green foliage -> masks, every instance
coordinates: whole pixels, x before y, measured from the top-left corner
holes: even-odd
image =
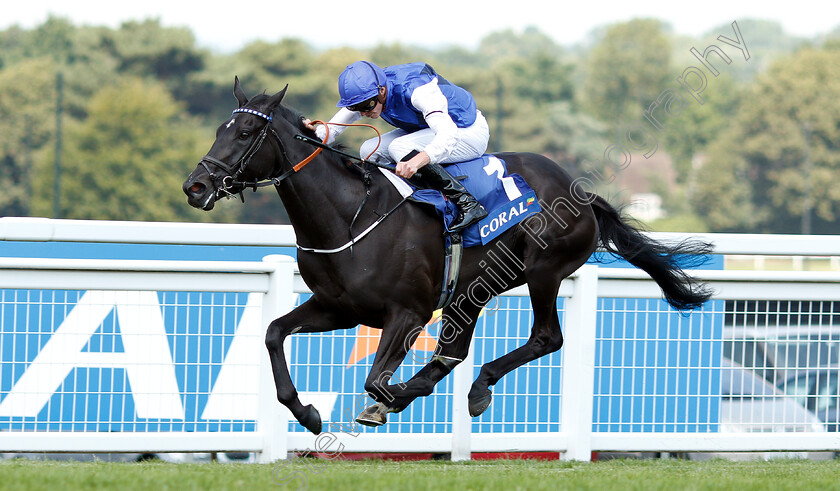
[[[574,92],[570,78],[572,67],[546,49],[535,51],[525,58],[510,58],[501,63],[496,67],[496,71],[502,73],[511,84],[513,94],[517,99],[532,102],[537,106],[558,101],[571,100]]]
[[[29,170],[35,160],[52,141],[53,106],[55,73],[49,60],[42,58],[25,60],[0,72],[0,114],[7,115],[0,119],[0,186],[4,191],[0,195],[0,216],[26,216],[30,210],[29,196],[31,187]]]
[[[599,118],[617,129],[621,124],[640,118],[642,110],[664,89],[670,84],[673,76],[670,61],[671,46],[661,22],[653,19],[638,19],[613,25],[606,30],[603,38],[591,49],[587,66],[588,72],[585,90],[585,98],[588,109]]]
[[[553,103],[549,109],[544,129],[547,134],[545,151],[553,158],[564,165],[574,175],[580,175],[586,170],[584,162],[595,162],[602,158],[604,150],[608,145],[606,137],[606,128],[604,124],[587,114],[575,110],[572,104],[568,101]]]
[[[89,103],[89,117],[85,121],[68,123],[66,135],[67,146],[63,156],[61,216],[65,218],[166,221],[195,219],[197,214],[184,205],[184,197],[172,190],[179,190],[184,178],[189,172],[194,157],[206,141],[200,141],[193,124],[180,117],[180,106],[160,83],[145,83],[137,78],[124,78],[112,87],[104,87]],[[43,192],[52,189],[50,178],[40,180],[33,191],[42,210],[52,199]]]
[[[126,22],[116,31],[103,32],[99,41],[103,51],[110,53],[111,57],[118,62],[117,71],[121,74],[153,79],[163,82],[171,93],[178,99],[183,99],[192,93],[192,88],[183,83],[185,78],[200,71],[205,67],[209,53],[196,48],[193,33],[185,28],[166,28],[161,26],[159,20],[147,20],[142,22]]]
[[[764,212],[755,208],[753,201],[753,189],[751,185],[748,163],[733,150],[740,142],[731,134],[725,134],[721,140],[713,142],[708,151],[708,159],[697,172],[697,182],[695,191],[692,197],[695,212],[708,223],[712,231],[721,232],[748,231],[757,230],[757,226],[764,218]]]
[[[548,143],[554,138],[554,130],[545,122],[554,103],[573,100],[575,91],[571,78],[573,69],[562,49],[544,34],[533,28],[528,28],[521,35],[509,30],[491,34],[483,39],[477,52],[470,56],[452,49],[444,53],[443,60],[450,60],[451,64],[436,65],[437,70],[450,80],[469,90],[475,97],[479,108],[489,121],[491,130],[490,151],[523,151],[551,153],[557,150],[557,144]]]
[[[163,28],[158,20],[147,20],[143,22],[126,22],[118,30],[103,36],[103,43],[109,46],[114,57],[120,61],[120,72],[140,76],[152,75],[164,81],[174,77],[180,77],[190,72],[202,69],[204,64],[204,53],[196,50],[194,37],[188,29]]]
[[[75,32],[75,28],[68,20],[51,16],[47,21],[30,32],[22,45],[22,54],[26,57],[52,57],[59,62],[73,62],[75,57],[73,40]]]
[[[691,99],[679,115],[668,119],[663,125],[665,126],[663,148],[671,155],[676,169],[679,182],[684,183],[694,178],[693,162],[701,152],[731,126],[743,97],[743,90],[727,74],[722,74],[717,78],[709,77],[709,86],[703,93],[704,104],[700,105]]]
[[[574,95],[569,76],[570,70],[558,59],[548,57],[545,52],[537,52],[527,59],[507,59],[498,63],[493,70],[497,75],[497,83],[487,87],[492,96],[483,98],[485,100],[495,100],[488,105],[488,116],[494,116],[497,123],[501,120],[504,132],[503,140],[495,148],[506,151],[529,151],[534,152],[549,151],[548,141],[553,138],[553,128],[545,123],[553,103],[564,101],[569,102]],[[481,77],[480,71],[476,76]]]
[[[650,231],[659,232],[671,232],[694,233],[704,233],[709,231],[708,226],[703,219],[696,215],[692,214],[681,214],[659,219],[649,224]]]
[[[406,46],[398,42],[391,44],[381,44],[375,47],[371,52],[368,60],[380,66],[388,66],[407,62],[406,60],[431,62],[431,54],[426,50]]]
[[[482,39],[478,51],[484,58],[491,60],[509,58],[530,58],[547,52],[550,56],[559,57],[563,54],[562,48],[557,45],[551,38],[534,27],[528,27],[520,35],[509,29],[492,33]]]
[[[756,80],[747,96],[748,103],[741,103],[731,136],[715,146],[699,180],[704,188],[705,199],[714,200],[724,209],[714,221],[727,228],[742,228],[780,232],[797,232],[800,228],[800,217],[813,202],[815,216],[823,220],[821,232],[840,232],[834,220],[840,205],[840,192],[835,182],[840,172],[840,65],[840,52],[807,48],[776,62]],[[736,180],[740,177],[748,182],[726,184],[735,197],[720,196],[705,179]],[[737,213],[737,206],[743,206],[744,213]],[[745,188],[736,192],[732,187]]]
[[[737,56],[733,58],[733,63],[726,67],[726,71],[738,82],[750,82],[760,73],[767,69],[770,63],[777,58],[791,54],[797,49],[807,44],[806,40],[786,33],[778,22],[749,18],[736,21],[750,53],[750,59],[748,63],[738,63],[744,60],[743,56],[736,50]],[[710,30],[702,38],[710,40],[708,44],[716,44],[723,48],[727,46],[716,40],[718,36],[722,35],[734,40],[736,36],[730,22],[721,25]],[[701,52],[705,49],[705,45],[699,44],[696,48]]]
[[[491,127],[490,151],[529,151],[549,155],[575,175],[598,167],[608,143],[623,141],[617,131],[636,119],[666,89],[676,89],[674,78],[687,66],[700,63],[687,51],[692,46],[702,51],[720,35],[735,37],[729,24],[714,29],[699,41],[677,35],[656,19],[638,19],[596,29],[587,43],[563,48],[536,28],[497,31],[483,38],[475,51],[456,46],[428,50],[395,42],[364,50],[343,47],[318,51],[299,38],[252,42],[234,54],[212,53],[198,47],[189,29],[163,27],[157,19],[127,22],[118,28],[74,26],[66,19],[51,17],[35,29],[10,28],[0,32],[0,178],[2,215],[52,215],[57,72],[63,75],[62,213],[65,217],[161,220],[283,221],[285,214],[279,200],[270,190],[247,196],[249,204],[221,203],[211,215],[188,208],[179,185],[212,142],[213,132],[236,105],[232,90],[234,76],[238,74],[248,95],[275,92],[290,84],[286,102],[313,119],[329,119],[336,111],[338,73],[353,60],[366,59],[385,65],[425,60],[446,78],[472,92]],[[802,213],[813,203],[814,231],[835,233],[840,191],[832,183],[840,168],[840,86],[838,31],[810,41],[786,35],[777,23],[747,19],[737,21],[751,54],[749,62],[736,52],[731,65],[720,64],[721,76],[708,79],[703,106],[690,100],[680,115],[667,119],[657,137],[660,152],[669,154],[676,170],[677,186],[663,182],[651,191],[661,195],[670,218],[654,224],[656,228],[723,231],[798,232]],[[369,130],[350,130],[340,138],[352,151],[373,134]],[[614,183],[599,190],[615,196],[627,192]],[[373,123],[384,132],[392,129],[380,120]],[[822,49],[801,47],[809,42]],[[771,66],[772,59],[789,56]]]

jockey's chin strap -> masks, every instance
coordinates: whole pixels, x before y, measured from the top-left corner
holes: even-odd
[[[251,159],[260,149],[269,131],[275,139],[286,162],[292,163],[288,157],[283,143],[272,124],[272,116],[253,109],[243,108],[238,108],[231,113],[245,113],[254,115],[266,120],[266,124],[261,130],[249,147],[237,161],[232,164],[227,163],[208,155],[204,156],[199,163],[208,173],[211,180],[215,183],[219,177],[211,169],[209,164],[225,171],[226,175],[221,178],[220,183],[216,190],[216,199],[223,197],[230,198],[235,195],[230,190],[238,186],[242,189],[251,188],[256,192],[257,188],[273,185],[277,186],[284,180],[300,170],[309,163],[322,151],[322,147],[317,148],[307,157],[284,173],[261,180],[245,181],[239,179]],[[244,203],[244,197],[240,190],[239,195]]]

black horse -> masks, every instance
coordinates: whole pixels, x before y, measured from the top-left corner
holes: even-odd
[[[292,221],[299,247],[298,260],[300,274],[313,293],[309,300],[269,325],[266,336],[279,401],[288,407],[301,424],[317,435],[321,430],[321,418],[314,406],[302,406],[287,367],[283,341],[288,335],[347,329],[362,324],[382,330],[381,340],[364,388],[376,402],[363,410],[356,421],[374,426],[386,423],[386,413],[403,411],[415,398],[431,394],[434,386],[465,358],[479,313],[492,296],[519,285],[528,285],[534,316],[532,334],[524,345],[483,366],[468,395],[470,415],[478,416],[491,404],[491,387],[514,368],[560,349],[563,341],[555,302],[561,282],[587,261],[599,245],[647,272],[660,286],[667,301],[678,310],[694,309],[711,297],[705,285],[694,281],[678,265],[678,256],[708,254],[710,245],[693,241],[670,245],[656,242],[626,223],[619,213],[601,197],[581,190],[561,166],[540,155],[529,153],[500,153],[510,172],[522,175],[535,191],[544,210],[505,232],[493,244],[465,249],[460,277],[451,303],[445,308],[437,348],[431,360],[408,381],[391,384],[393,375],[435,309],[442,290],[445,263],[442,224],[432,211],[413,203],[400,204],[403,198],[380,172],[362,172],[346,158],[326,150],[304,167],[300,165],[314,149],[294,136],[315,136],[303,126],[301,114],[281,104],[287,88],[273,95],[259,94],[248,100],[237,79],[233,88],[240,108],[218,128],[214,145],[182,186],[190,205],[210,211],[216,200],[259,185],[274,184]],[[376,222],[380,223],[348,248],[340,247]],[[308,249],[343,249],[336,252],[313,252]]]

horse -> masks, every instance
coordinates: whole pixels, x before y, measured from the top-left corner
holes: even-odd
[[[521,347],[483,365],[468,394],[468,410],[474,418],[486,410],[492,401],[491,387],[515,368],[560,349],[564,342],[555,302],[561,282],[585,263],[599,246],[647,272],[659,285],[668,304],[681,311],[697,308],[710,298],[711,290],[685,272],[681,258],[710,254],[712,245],[694,239],[670,244],[653,240],[600,196],[583,190],[562,166],[536,153],[498,153],[511,173],[518,173],[531,185],[544,209],[501,234],[493,243],[464,249],[459,278],[450,304],[444,308],[437,347],[428,362],[407,381],[391,384],[393,375],[437,307],[445,276],[444,227],[440,219],[424,205],[406,202],[382,172],[360,166],[338,152],[313,153],[313,147],[299,138],[316,136],[303,125],[303,114],[281,103],[289,85],[273,95],[262,93],[248,99],[236,76],[233,91],[239,105],[230,118],[218,127],[214,144],[182,185],[190,205],[210,212],[219,198],[235,196],[246,189],[275,185],[296,234],[299,272],[313,294],[307,301],[268,325],[265,338],[279,402],[288,408],[300,424],[316,435],[323,429],[320,414],[312,405],[303,406],[290,376],[283,345],[290,334],[324,332],[364,325],[381,330],[381,340],[363,388],[374,401],[360,412],[356,421],[374,427],[387,422],[387,413],[403,411],[415,398],[431,395],[435,385],[466,357],[479,314],[493,296],[520,285],[527,285],[534,315],[530,337]],[[478,285],[492,293],[478,295]]]

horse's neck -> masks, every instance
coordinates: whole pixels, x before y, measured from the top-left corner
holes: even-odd
[[[338,246],[337,242],[348,240],[348,231],[356,211],[364,198],[364,187],[361,179],[335,166],[333,162],[328,162],[322,157],[315,159],[299,172],[294,174],[283,183],[279,191],[300,245],[318,248],[332,248]]]

